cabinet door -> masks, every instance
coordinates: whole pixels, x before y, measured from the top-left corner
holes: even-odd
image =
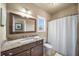
[[[16,55],[17,56],[30,56],[30,50],[25,50],[27,51],[24,51]]]
[[[31,56],[43,56],[43,45],[39,45],[37,46],[32,48],[31,51]]]

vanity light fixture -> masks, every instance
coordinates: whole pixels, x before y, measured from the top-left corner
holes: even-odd
[[[19,11],[23,13],[31,15],[32,14],[31,10],[25,8],[21,8]]]
[[[32,15],[21,12],[16,12],[23,17],[32,18],[34,18]]]
[[[32,13],[29,9],[27,12],[30,16]]]
[[[20,12],[26,13],[26,10],[23,8],[19,9]]]
[[[19,10],[18,14],[19,14],[23,17],[31,18],[35,18],[32,16],[32,14],[31,10],[24,8],[23,8]]]

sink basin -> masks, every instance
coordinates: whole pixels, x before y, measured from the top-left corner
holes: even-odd
[[[22,43],[29,43],[34,41],[34,39],[25,39],[20,41]]]

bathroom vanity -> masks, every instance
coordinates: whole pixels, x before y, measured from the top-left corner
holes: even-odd
[[[43,56],[43,40],[41,39],[42,40],[37,40],[29,43],[27,44],[22,45],[18,47],[13,48],[8,50],[2,51],[1,54],[3,56]]]
[[[4,56],[43,56],[43,39],[39,38],[38,36],[34,35],[30,34],[32,35],[29,35],[21,37],[19,36],[18,38],[14,38],[15,39],[13,40],[9,40],[10,39],[12,39],[14,37],[10,38],[8,37],[9,39],[7,40],[9,41],[5,42],[5,40],[1,45],[1,55]],[[16,13],[9,13],[9,25],[8,23],[9,27],[8,30],[9,28],[9,34],[19,34],[28,33],[26,34],[31,33],[36,33],[36,19],[35,18],[31,18],[23,17],[20,15]]]

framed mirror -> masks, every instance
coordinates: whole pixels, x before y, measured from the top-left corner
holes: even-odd
[[[9,13],[9,28],[10,34],[19,33],[27,33],[36,32],[36,19],[23,17],[21,15],[13,13]]]

